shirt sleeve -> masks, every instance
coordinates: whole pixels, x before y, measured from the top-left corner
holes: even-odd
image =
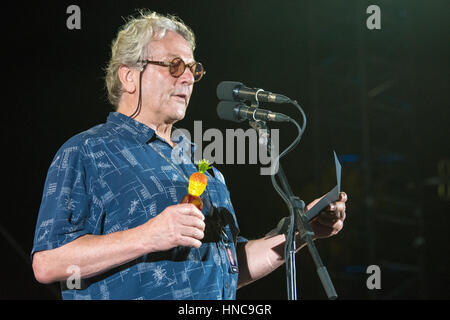
[[[237,242],[238,243],[247,243],[248,241],[248,239],[242,236],[238,236],[237,239],[236,243]]]
[[[52,162],[48,171],[37,221],[32,252],[31,256],[38,251],[53,249],[64,245],[85,234],[92,233],[92,221],[95,220],[95,212],[97,206],[92,205],[92,197],[91,183],[86,165],[86,157],[81,145],[77,145],[72,143],[65,143],[57,153]]]

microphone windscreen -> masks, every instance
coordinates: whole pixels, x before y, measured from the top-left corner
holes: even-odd
[[[219,100],[233,101],[237,101],[236,100],[233,94],[233,90],[237,87],[243,86],[243,84],[238,82],[228,81],[222,81],[217,87],[216,93]]]
[[[244,120],[239,118],[238,114],[236,111],[236,102],[222,101],[218,103],[217,110],[217,114],[220,119],[227,120],[235,122],[241,122]]]

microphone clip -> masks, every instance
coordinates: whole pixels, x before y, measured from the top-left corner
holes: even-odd
[[[266,91],[263,89],[258,89],[255,94],[256,106],[256,108],[260,106],[259,105],[258,93],[262,91],[262,92]]]
[[[249,125],[257,132],[259,145],[264,147],[267,148],[269,143],[270,138],[270,134],[266,121],[260,120],[258,120],[254,118],[254,120],[249,120]],[[255,107],[255,111],[256,113],[256,109]]]

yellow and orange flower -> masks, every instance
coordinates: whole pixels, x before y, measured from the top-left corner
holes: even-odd
[[[198,164],[199,170],[191,175],[189,180],[188,193],[181,201],[181,203],[192,203],[197,206],[202,211],[203,203],[201,199],[200,196],[206,188],[207,184],[207,176],[203,173],[212,167],[207,160],[203,159]]]

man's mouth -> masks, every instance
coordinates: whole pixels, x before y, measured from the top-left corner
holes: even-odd
[[[181,102],[186,103],[187,103],[186,98],[187,100],[187,95],[185,94],[174,94],[173,97],[174,97]]]

